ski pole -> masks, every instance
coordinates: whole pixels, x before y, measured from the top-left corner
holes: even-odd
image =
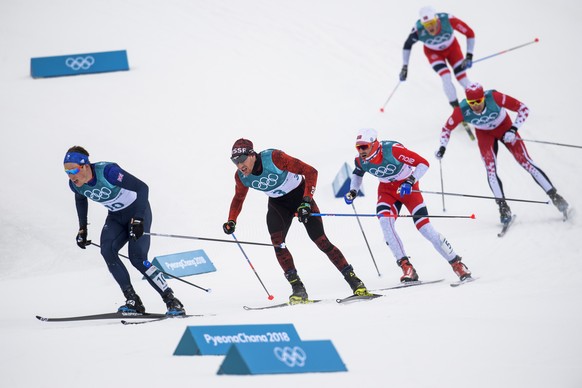
[[[381,273],[380,273],[378,268],[373,254],[371,249],[364,231],[357,213],[355,206],[352,201],[352,207],[361,231],[368,249],[372,259],[374,265],[379,277],[381,277]]]
[[[468,123],[464,121],[463,120],[462,124],[464,128],[468,134],[468,135],[473,142],[475,139],[475,137]]]
[[[440,176],[441,186],[441,192],[445,192],[444,191],[443,175],[442,170],[442,161],[443,160],[439,159]],[[442,198],[443,212],[445,212],[446,211],[445,206],[445,198],[444,193],[442,194]]]
[[[269,300],[273,300],[275,296],[271,295],[265,286],[253,265],[244,251],[241,245],[236,237],[233,232],[232,236],[234,240],[237,244],[244,256],[263,288],[266,292]]]
[[[180,281],[197,288],[202,290],[206,292],[211,292],[211,288],[204,288],[195,284],[189,282],[181,278],[168,273],[158,268],[158,271],[163,274],[167,276]],[[144,265],[149,268],[152,264],[149,261],[145,260]],[[120,253],[117,254],[120,256],[129,259],[129,257]],[[100,248],[100,245],[92,242],[90,244]],[[145,264],[146,262],[150,265]]]
[[[382,217],[399,218],[403,217],[408,218],[425,218],[423,217],[432,218],[463,218],[474,219],[476,218],[474,214],[468,215],[407,215],[396,215],[374,214],[358,214],[357,217],[375,217],[380,218]],[[322,217],[326,216],[345,217],[352,217],[357,216],[353,214],[341,213],[312,213],[311,216],[318,216]]]
[[[431,194],[445,195],[476,198],[489,199],[501,199],[494,197],[488,196],[472,195],[468,194],[452,193],[440,192],[421,190],[414,190],[412,191],[417,192]],[[502,198],[507,201],[525,202],[530,203],[549,204],[549,201],[542,201],[530,200],[520,199],[506,198]]]
[[[504,50],[501,51],[473,61],[473,64],[491,58],[508,52],[514,50],[524,47],[531,44],[539,42],[539,38],[535,38],[534,40],[514,47]]]
[[[285,244],[283,243],[279,246],[273,245],[273,244],[253,242],[239,241],[233,241],[221,239],[208,238],[193,236],[176,235],[170,234],[152,233],[144,233],[144,235],[177,238],[208,241],[220,242],[233,243],[244,244],[264,246],[275,247],[285,248]]]
[[[582,146],[568,144],[551,142],[545,141],[535,140],[525,139],[521,138],[523,139],[517,139],[526,142],[533,142],[546,144],[560,146],[576,148],[582,148]]]
[[[381,108],[380,107],[380,112],[384,112],[384,110],[390,100],[396,91],[398,87],[401,83],[403,81],[399,81],[394,88],[385,102]]]

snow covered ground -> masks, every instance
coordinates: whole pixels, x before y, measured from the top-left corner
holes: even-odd
[[[455,290],[447,285],[456,275],[406,218],[398,222],[399,232],[422,279],[446,278],[444,283],[388,292],[383,299],[344,306],[330,303],[258,312],[245,312],[241,306],[271,303],[236,244],[154,238],[149,257],[203,248],[219,271],[187,279],[214,291],[210,294],[176,281],[169,281],[189,312],[215,315],[127,327],[116,322],[42,323],[34,315],[61,316],[114,311],[124,300],[96,249],[79,250],[74,241],[77,225],[74,201],[61,166],[64,153],[72,145],[85,145],[94,160],[114,161],[149,184],[154,215],[153,232],[221,238],[234,188],[230,146],[239,136],[252,139],[257,149],[278,148],[315,166],[320,173],[316,198],[324,213],[349,213],[353,209],[333,197],[331,182],[344,162],[353,162],[355,132],[364,126],[379,129],[381,139],[396,139],[433,162],[420,187],[440,191],[439,164],[434,158],[441,126],[450,112],[440,81],[424,58],[420,43],[413,48],[408,82],[402,83],[382,114],[379,109],[397,83],[402,45],[424,2],[351,1],[185,0],[3,0],[0,4],[0,181],[0,291],[3,296],[0,323],[0,362],[3,387],[75,387],[188,385],[222,387],[278,386],[391,387],[582,387],[581,228],[578,216],[564,223],[553,205],[510,203],[518,219],[504,239],[498,238],[498,214],[494,201],[461,197],[446,197],[446,214],[476,214],[477,220],[435,219],[432,223],[453,245],[479,281]],[[460,17],[477,31],[475,59],[540,38],[540,42],[476,64],[469,78],[525,101],[532,113],[520,131],[524,138],[582,145],[575,112],[579,105],[582,63],[572,43],[582,5],[562,0],[543,3],[493,0],[487,3],[440,1],[432,5]],[[179,357],[171,356],[187,325],[249,324],[254,323],[293,323],[303,340],[331,339],[349,371],[341,373],[239,377],[215,375],[224,357]],[[329,238],[341,249],[371,290],[397,283],[400,273],[373,217],[361,221],[382,277],[378,276],[355,218],[325,218]],[[131,71],[96,75],[34,80],[29,75],[30,57],[127,49]],[[351,292],[340,275],[295,223],[287,241],[311,298],[337,298]],[[442,164],[445,191],[491,196],[476,146],[462,130],[455,131]],[[580,208],[580,149],[528,143],[530,154],[574,208]],[[245,245],[246,252],[276,303],[286,300],[290,290],[270,248]],[[499,153],[500,174],[508,197],[546,201],[544,193],[502,148]],[[238,223],[239,240],[269,242],[265,224],[266,195],[250,192]],[[162,301],[132,268],[135,286],[149,311],[164,311]],[[359,213],[374,212],[376,181],[367,175],[363,183],[368,195],[354,202]],[[90,204],[90,238],[97,241],[106,213],[100,205]],[[425,195],[430,213],[443,214],[441,196]]]

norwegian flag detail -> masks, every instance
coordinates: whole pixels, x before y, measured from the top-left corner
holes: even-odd
[[[119,173],[117,179],[118,182],[122,182],[124,175],[121,173]]]

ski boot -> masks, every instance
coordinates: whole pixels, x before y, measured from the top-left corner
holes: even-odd
[[[125,305],[119,307],[118,312],[125,314],[141,314],[145,313],[145,308],[139,296],[135,292],[135,290],[131,287],[123,292],[126,299]]]
[[[506,199],[496,199],[496,203],[497,203],[499,207],[500,217],[500,221],[502,224],[506,224],[510,222],[512,217],[511,209],[510,208],[505,200]]]
[[[449,262],[451,265],[455,274],[460,277],[458,278],[462,281],[466,279],[471,277],[471,272],[470,272],[465,264],[461,262],[461,258],[458,254],[453,260]]]
[[[410,262],[408,257],[405,256],[397,261],[398,266],[403,270],[403,274],[399,280],[403,283],[411,281],[418,281],[419,277],[416,271],[413,266]]]
[[[365,285],[356,275],[353,270],[352,265],[347,265],[341,272],[347,282],[350,286],[352,290],[354,295],[361,296],[370,296],[372,295],[367,289]]]
[[[547,192],[548,195],[552,201],[553,204],[557,207],[559,211],[563,213],[565,219],[566,218],[568,217],[568,210],[569,204],[565,201],[563,197],[558,194],[557,194],[557,189],[553,188]]]
[[[186,314],[183,304],[174,296],[171,289],[167,289],[162,296],[162,298],[167,307],[166,315],[171,316],[181,316]]]
[[[286,278],[292,287],[292,293],[289,298],[289,304],[293,305],[294,304],[309,303],[308,295],[303,283],[297,274],[297,270],[290,270],[285,273]]]

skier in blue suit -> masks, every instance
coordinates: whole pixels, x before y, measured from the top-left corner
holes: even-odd
[[[173,295],[172,290],[156,267],[145,265],[150,245],[150,236],[144,232],[149,233],[152,220],[152,213],[148,199],[149,189],[146,184],[120,167],[117,163],[105,162],[90,163],[89,154],[83,147],[73,146],[67,152],[64,159],[64,168],[69,178],[69,186],[74,193],[79,225],[76,241],[78,246],[83,249],[92,243],[88,238],[88,198],[105,206],[109,210],[100,238],[101,253],[112,275],[119,285],[126,299],[126,304],[118,308],[119,312],[132,314],[145,312],[145,307],[133,288],[128,271],[119,256],[119,250],[128,242],[129,261],[146,279],[161,296],[167,307],[167,315],[185,315],[184,305]]]

